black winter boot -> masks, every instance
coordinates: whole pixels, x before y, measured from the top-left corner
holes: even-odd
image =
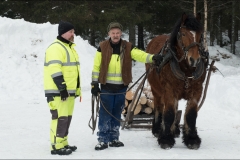
[[[52,150],[51,153],[53,155],[57,155],[55,154],[60,155],[68,155],[72,153],[72,150],[71,149],[61,148],[62,149]]]
[[[120,141],[118,140],[113,140],[112,142],[109,142],[109,146],[112,147],[121,147],[125,145]]]
[[[73,152],[77,150],[77,147],[75,146],[66,145],[65,147],[64,145],[64,148],[69,149]]]
[[[102,150],[108,148],[108,144],[103,142],[99,142],[95,147],[95,150]]]

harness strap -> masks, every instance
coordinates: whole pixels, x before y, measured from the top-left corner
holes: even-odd
[[[197,42],[194,42],[192,43],[185,48],[184,51],[186,52],[187,51],[192,47],[196,45],[201,46],[201,44]]]
[[[185,79],[185,73],[181,71],[181,70],[177,62],[176,63],[176,59],[171,59],[170,63],[170,67],[172,71],[176,78],[177,78],[184,81]]]
[[[161,73],[160,72],[163,66],[171,60],[173,56],[171,53],[171,52],[168,48],[167,51],[165,55],[163,55],[163,59],[159,66],[156,66],[157,73]]]

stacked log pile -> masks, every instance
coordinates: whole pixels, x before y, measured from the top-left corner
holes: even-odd
[[[153,96],[150,88],[149,87],[145,87],[144,89],[143,87],[143,92],[142,92],[138,102],[137,101],[139,95],[137,95],[135,101],[133,102],[133,99],[135,92],[133,89],[127,92],[125,98],[125,106],[122,112],[123,115],[126,115],[128,111],[129,112],[131,107],[130,107],[132,103],[133,103],[132,111],[133,111],[135,104],[136,106],[134,111],[134,115],[145,114],[153,114],[154,107]]]

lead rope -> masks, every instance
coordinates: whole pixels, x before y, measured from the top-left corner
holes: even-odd
[[[106,108],[103,104],[100,97],[100,94],[113,94],[111,93],[100,93],[96,96],[92,95],[92,114],[89,121],[88,125],[92,130],[93,132],[92,133],[93,135],[96,128],[97,118],[99,110],[99,100],[102,105],[104,109],[108,114],[121,123],[124,123],[124,126],[126,122],[126,118],[125,121],[121,120],[120,120],[111,114]],[[138,91],[140,88],[141,87],[141,91],[140,92],[141,94],[144,86],[144,83],[147,77],[148,73],[150,69],[150,68],[133,84],[126,92],[118,93],[114,93],[117,94],[124,94],[136,85],[139,80],[143,77],[144,77],[142,81],[138,87],[135,93],[135,95],[139,92]],[[95,110],[95,101],[97,101],[96,108],[96,115],[94,112]],[[136,97],[137,96],[134,96],[133,100],[131,101],[135,101]],[[139,98],[138,96],[137,103],[139,100],[140,96],[139,94]],[[92,127],[90,124],[92,121]],[[135,104],[134,108],[134,110],[136,106]],[[95,114],[95,118],[94,115],[94,113]],[[142,85],[142,88],[141,86]]]
[[[92,103],[91,101],[92,105],[92,114],[90,119],[88,125],[92,130],[93,132],[92,133],[93,135],[96,127],[97,118],[99,110],[99,93],[98,96],[96,96],[92,95]],[[94,118],[95,105],[94,107],[95,103],[95,99],[97,101],[96,108],[96,114]],[[92,122],[92,127],[90,124],[91,120]]]
[[[210,68],[209,69],[207,78],[206,83],[204,90],[204,92],[203,97],[199,106],[198,107],[198,112],[200,110],[205,100],[206,96],[209,83],[210,79],[211,73],[213,70],[213,66],[215,62],[214,60],[213,60],[210,65]]]

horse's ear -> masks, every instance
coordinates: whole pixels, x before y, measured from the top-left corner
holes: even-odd
[[[185,12],[182,14],[182,18],[181,25],[184,25],[184,23],[187,17],[187,14]]]
[[[201,13],[199,11],[196,16],[196,18],[199,22],[201,19]]]

